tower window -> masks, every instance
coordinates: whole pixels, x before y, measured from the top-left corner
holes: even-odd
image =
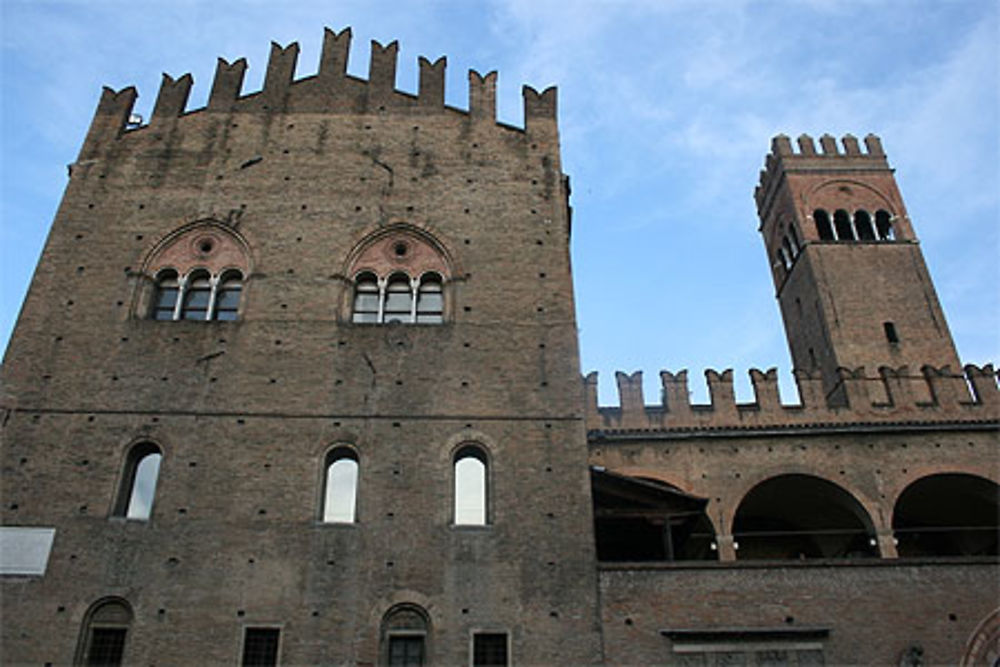
[[[146,442],[135,445],[128,454],[116,503],[112,515],[138,520],[148,520],[151,514],[162,455],[160,449],[153,443]]]
[[[834,225],[836,232],[837,240],[844,241],[848,241],[855,240],[855,237],[850,217],[847,211],[839,208],[834,214]]]
[[[855,226],[859,239],[864,240],[875,240],[875,236],[870,215],[866,210],[859,210],[855,212],[854,220]]]
[[[280,628],[273,628],[249,627],[245,629],[242,660],[243,667],[273,667],[277,664],[280,636]]]
[[[880,241],[894,240],[894,232],[892,227],[890,214],[884,210],[877,211],[875,216],[876,230]]]
[[[795,228],[794,224],[790,224],[788,228],[788,232],[794,254],[796,256],[800,253],[801,249],[801,243]]]
[[[824,209],[816,209],[813,214],[813,217],[817,228],[817,232],[821,240],[834,240],[835,238],[829,215]]]
[[[884,322],[883,325],[886,338],[888,342],[892,344],[896,344],[900,342],[895,326],[893,322]]]
[[[787,236],[783,238],[782,244],[786,254],[788,261],[788,268],[790,268],[795,258],[796,254],[790,242],[788,237]]]

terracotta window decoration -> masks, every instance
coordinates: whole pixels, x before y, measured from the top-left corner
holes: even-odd
[[[166,237],[153,251],[145,263],[144,275],[151,276],[153,288],[148,300],[142,299],[139,303],[147,303],[147,311],[140,308],[138,314],[147,313],[150,319],[162,321],[231,321],[238,320],[246,276],[250,273],[246,244],[227,227],[213,221],[204,221],[186,227]]]
[[[359,244],[349,265],[347,274],[353,282],[350,319],[355,324],[443,324],[447,317],[451,263],[441,245],[423,231],[404,226],[397,226],[381,232]]]

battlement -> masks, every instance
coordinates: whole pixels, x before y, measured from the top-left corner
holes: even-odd
[[[765,168],[760,171],[759,182],[754,193],[759,212],[764,210],[764,204],[770,197],[775,187],[785,172],[792,171],[871,170],[890,170],[880,138],[872,133],[864,137],[864,151],[856,137],[850,134],[844,135],[839,145],[833,136],[825,134],[819,138],[819,152],[813,138],[806,134],[800,135],[796,141],[797,146],[793,146],[791,139],[782,133],[772,139],[771,150],[765,159]]]
[[[419,87],[416,95],[396,90],[395,85],[399,43],[394,41],[385,46],[372,39],[368,80],[346,74],[352,31],[348,27],[338,33],[326,28],[317,75],[294,79],[300,45],[294,42],[284,47],[272,42],[262,91],[243,95],[242,89],[247,63],[243,57],[231,63],[219,57],[207,107],[194,110],[185,109],[194,79],[189,73],[176,77],[164,74],[149,124],[130,123],[137,92],[133,86],[118,91],[105,87],[81,154],[82,158],[91,157],[100,144],[146,128],[162,127],[192,113],[411,113],[452,112],[462,114],[472,120],[496,123],[496,71],[484,75],[469,69],[468,110],[445,106],[445,78],[446,58],[442,56],[433,62],[423,57],[419,57]],[[503,124],[505,128],[529,132],[555,127],[557,112],[557,94],[554,85],[540,92],[525,84],[522,88],[524,128],[516,128]]]
[[[867,374],[864,368],[838,370],[846,389],[847,404],[839,405],[828,403],[820,374],[797,369],[793,371],[801,400],[800,404],[783,404],[780,399],[776,369],[748,371],[756,399],[750,403],[736,403],[732,368],[721,372],[710,369],[705,371],[710,397],[710,404],[690,404],[687,369],[677,372],[661,371],[662,400],[660,405],[647,405],[643,397],[642,371],[616,374],[619,397],[619,406],[599,407],[597,396],[598,373],[592,372],[584,378],[587,430],[650,431],[756,429],[868,423],[1000,422],[1000,391],[997,372],[991,364],[981,367],[966,365],[963,373],[954,373],[948,367],[936,368],[925,365],[917,376],[904,366],[899,368],[881,367],[876,375]]]

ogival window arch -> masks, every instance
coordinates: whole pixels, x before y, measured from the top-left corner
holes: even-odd
[[[443,324],[449,316],[448,289],[452,274],[452,263],[443,245],[426,232],[407,225],[398,225],[369,236],[356,247],[348,263],[347,275],[352,284],[349,320],[357,324]]]
[[[182,228],[169,235],[154,248],[145,262],[143,273],[152,289],[141,290],[136,309],[136,316],[163,321],[229,321],[238,319],[246,280],[250,270],[249,254],[246,242],[228,227],[214,221],[203,221]]]

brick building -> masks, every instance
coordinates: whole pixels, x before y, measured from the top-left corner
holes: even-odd
[[[779,404],[774,371],[751,371],[756,402],[736,404],[730,372],[707,371],[711,405],[690,405],[686,372],[664,372],[661,404],[645,405],[640,374],[618,374],[620,406],[598,407],[594,374],[581,380],[569,254],[569,187],[560,162],[555,90],[524,89],[524,128],[495,122],[495,76],[470,72],[468,111],[444,106],[444,62],[421,59],[418,95],[395,91],[396,45],[373,44],[368,80],[345,74],[351,32],[326,32],[318,75],[294,79],[298,46],[273,47],[262,91],[241,94],[246,61],[220,61],[206,108],[186,110],[191,77],[165,77],[149,124],[133,121],[134,88],[103,91],[3,362],[2,655],[7,663],[477,664],[803,664],[880,662],[993,664],[999,647],[997,529],[999,392],[994,368],[961,367],[911,225],[878,138],[800,139],[775,138],[755,198],[795,366],[801,405]]]

